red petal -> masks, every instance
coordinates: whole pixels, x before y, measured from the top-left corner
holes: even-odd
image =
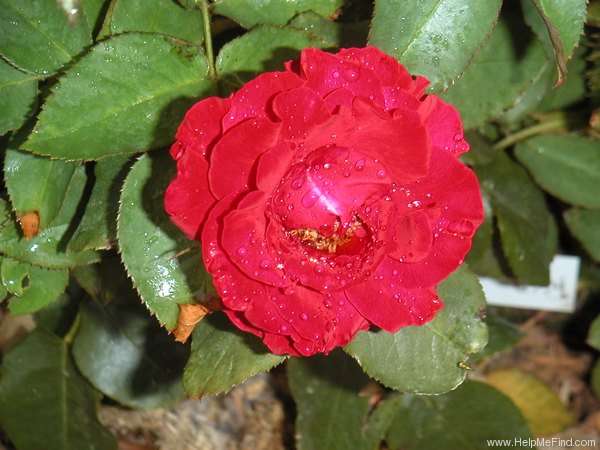
[[[384,105],[381,82],[375,72],[361,65],[337,56],[316,49],[308,48],[301,53],[300,62],[302,69],[302,73],[307,80],[306,86],[312,88],[323,98],[335,89],[344,87],[351,91],[353,95],[371,99],[376,103],[382,106]]]
[[[308,152],[319,148],[323,146],[334,144],[339,145],[343,145],[352,135],[356,128],[356,123],[354,118],[350,109],[343,106],[325,122],[319,126],[314,128],[310,131],[303,145],[304,149]]]
[[[176,134],[176,139],[183,144],[185,151],[191,151],[203,155],[206,153],[210,146],[222,133],[221,120],[226,113],[230,106],[230,100],[216,97],[210,97],[195,104],[186,114]],[[174,159],[178,159],[181,155],[182,147],[177,147],[174,145],[171,149],[171,154]]]
[[[436,96],[429,96],[421,103],[420,112],[425,119],[425,123],[429,129],[432,145],[433,146],[453,154],[457,157],[469,150],[469,144],[464,140],[462,124],[459,114],[453,106],[444,102]]]
[[[396,110],[393,118],[388,118],[375,110],[373,105],[358,99],[354,103],[357,127],[354,132],[344,145],[359,151],[385,164],[393,181],[399,184],[404,184],[421,178],[427,173],[430,148],[428,133],[417,112],[405,110]]]
[[[214,204],[215,200],[208,186],[208,162],[199,152],[184,151],[177,161],[177,176],[170,183],[165,193],[165,208],[171,219],[186,235],[190,240],[197,240],[200,227],[203,222],[210,207]],[[172,148],[178,148],[182,145],[177,141]]]
[[[248,189],[249,181],[255,178],[252,173],[255,168],[259,156],[276,144],[281,126],[266,119],[259,118],[245,121],[231,129],[217,142],[211,154],[209,172],[209,182],[211,190],[216,198],[220,199],[231,193],[238,193],[244,190]]]
[[[395,268],[401,272],[403,286],[410,288],[433,286],[445,278],[459,266],[471,246],[471,240],[474,232],[484,219],[481,196],[477,179],[473,172],[452,155],[441,150],[433,150],[430,165],[430,173],[420,182],[407,186],[397,193],[396,206],[402,215],[414,210],[421,210],[429,216],[434,239],[431,250],[425,258],[417,263],[409,264],[398,262]]]
[[[310,131],[329,119],[331,115],[322,98],[316,94],[313,90],[305,87],[301,87],[280,93],[273,98],[273,111],[280,118],[282,123],[280,140],[303,141],[307,136]]]
[[[289,72],[268,72],[260,75],[253,80],[247,83],[234,94],[231,99],[231,106],[228,113],[223,118],[223,126],[224,132],[248,118],[255,118],[270,119],[270,102],[275,95],[283,91],[302,86],[305,83],[296,74]]]
[[[315,291],[299,285],[285,294],[270,288],[271,294],[278,306],[278,311],[298,333],[304,341],[293,338],[296,342],[295,348],[304,355],[313,354],[319,352],[329,352],[334,348],[347,343],[356,333],[360,329],[365,329],[368,325],[363,318],[352,305],[346,302],[342,291],[334,292],[328,294]],[[305,345],[302,348],[299,344]]]
[[[396,271],[386,264],[389,259],[383,262],[370,279],[359,285],[353,285],[345,290],[349,300],[367,320],[389,332],[396,332],[402,327],[414,325],[421,325],[432,319],[436,313],[443,305],[435,293],[433,288],[421,289],[407,289],[403,287],[400,279],[395,275]]]
[[[289,169],[295,156],[294,149],[297,145],[289,142],[281,142],[270,149],[261,155],[257,168],[256,183],[257,188],[266,194],[270,195],[277,186],[279,185]]]
[[[358,48],[342,49],[337,55],[342,58],[347,59],[360,64],[374,71],[378,76],[381,81],[381,85],[385,87],[394,86],[399,86],[405,89],[409,88],[413,81],[408,71],[394,58],[384,53],[379,49],[375,47],[367,47],[363,48]]]
[[[431,249],[433,241],[433,233],[430,226],[429,219],[426,213],[419,211],[398,217],[396,223],[397,234],[395,240],[397,247],[395,251],[389,255],[393,258],[408,263],[418,262],[426,257],[429,253]]]
[[[249,277],[255,280],[275,286],[284,287],[289,286],[289,282],[273,257],[265,236],[267,225],[265,214],[268,197],[262,191],[254,191],[247,194],[233,211],[226,215],[223,222],[223,227],[220,238],[220,243],[230,259]]]

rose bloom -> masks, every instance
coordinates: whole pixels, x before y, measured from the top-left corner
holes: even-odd
[[[475,230],[484,218],[477,177],[457,158],[470,148],[463,138],[462,124],[455,109],[435,96],[424,94],[428,81],[422,77],[412,77],[399,62],[374,47],[359,49],[344,49],[333,55],[314,48],[302,51],[299,60],[286,63],[285,71],[263,73],[226,99],[211,97],[198,102],[187,112],[170,153],[177,162],[177,175],[166,191],[165,204],[172,221],[191,239],[201,241],[204,262],[222,302],[223,310],[237,327],[260,337],[273,353],[307,356],[346,344],[360,331],[374,325],[390,332],[431,320],[442,306],[434,288],[463,262]]]

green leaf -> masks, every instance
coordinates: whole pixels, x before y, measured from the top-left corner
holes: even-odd
[[[200,10],[196,8],[187,10],[180,6],[174,0],[116,0],[111,5],[111,9],[103,27],[109,29],[101,34],[114,35],[126,32],[149,32],[166,35],[182,39],[198,45],[202,43],[204,37],[202,16]]]
[[[41,329],[37,329],[4,357],[0,379],[0,423],[8,436],[18,450],[61,450],[70,449],[109,450],[118,448],[114,438],[99,422],[96,417],[96,396],[93,390],[78,372],[71,361],[67,345],[57,337]]]
[[[598,231],[598,225],[600,222],[600,211],[597,210],[593,211],[576,208],[573,208],[565,212],[563,216],[569,230],[578,240],[593,259],[600,262],[600,234]]]
[[[533,285],[547,285],[549,281],[549,265],[556,251],[558,231],[554,220],[547,207],[543,193],[531,180],[523,168],[514,162],[504,152],[499,152],[494,163],[476,167],[483,191],[490,199],[492,207],[496,215],[503,249],[511,269],[519,280]]]
[[[523,46],[523,37],[527,35],[525,25],[515,20],[508,20],[500,18],[489,39],[481,50],[474,58],[460,80],[441,97],[455,106],[461,114],[465,128],[469,129],[478,127],[491,118],[499,116],[503,110],[513,106],[523,94],[542,74],[547,60],[543,47],[537,39],[531,39]]]
[[[45,307],[35,312],[34,318],[37,325],[58,336],[64,336],[70,331],[79,312],[79,299],[72,295],[62,294],[54,301]]]
[[[328,19],[314,12],[307,12],[297,16],[290,22],[289,26],[300,29],[316,37],[318,37],[329,47],[334,47],[339,45],[342,33],[342,28],[343,24]]]
[[[119,199],[121,187],[129,166],[129,156],[114,156],[105,158],[97,162],[94,167],[94,185],[89,199],[86,205],[84,214],[67,247],[67,252],[75,252],[90,249],[110,249],[116,238],[116,225]]]
[[[23,295],[24,285],[28,272],[28,268],[26,264],[23,264],[10,258],[3,257],[2,259],[0,268],[2,284],[8,293],[19,296]]]
[[[262,26],[254,29],[224,45],[217,58],[216,65],[218,76],[232,78],[240,84],[248,81],[265,71],[283,71],[283,63],[292,59],[297,59],[300,50],[309,47],[326,47],[326,43],[318,37],[302,30],[290,28],[279,28],[271,26]]]
[[[490,313],[489,310],[485,318],[489,333],[489,338],[486,347],[473,358],[480,360],[509,349],[515,346],[524,335],[521,330],[498,314]]]
[[[600,398],[600,361],[596,361],[592,369],[591,378],[591,387],[597,398]]]
[[[39,213],[40,229],[46,228],[57,216],[63,204],[66,192],[70,185],[71,179],[78,164],[59,160],[53,160],[16,149],[16,144],[6,151],[4,166],[5,182],[13,208],[18,216],[33,211]]]
[[[558,73],[557,85],[562,84],[566,76],[567,70],[566,63],[571,56],[579,40],[582,33],[586,15],[586,0],[529,0],[535,7],[546,27],[549,39],[553,49]],[[527,15],[528,8],[526,6],[524,10]]]
[[[137,152],[160,147],[172,142],[174,133],[185,112],[196,99],[209,93],[214,83],[206,79],[208,69],[206,59],[196,47],[185,45],[159,35],[131,33],[113,37],[100,43],[67,70],[46,101],[35,128],[24,148],[31,151],[56,158],[83,160],[97,159],[108,155]]]
[[[246,28],[251,28],[259,24],[263,24],[284,25],[297,14],[312,11],[324,16],[336,16],[338,11],[346,1],[343,0],[216,0],[214,3],[214,13],[228,17],[236,21]]]
[[[68,283],[68,271],[65,269],[48,269],[34,266],[5,257],[2,261],[1,270],[2,285],[13,295],[9,302],[9,309],[12,315],[20,315],[34,312],[39,310],[51,303],[63,293]]]
[[[160,153],[143,155],[135,164],[125,180],[121,197],[117,232],[122,261],[146,305],[159,321],[169,330],[176,328],[179,311],[178,303],[194,303],[198,300],[203,300],[211,284],[204,268],[196,243],[189,241],[172,223],[164,210],[163,199],[164,193],[170,181],[175,176],[175,165],[166,151]]]
[[[184,395],[181,379],[183,368],[189,354],[189,347],[178,343],[150,317],[145,308],[141,305],[133,292],[119,294],[107,305],[102,305],[89,299],[82,303],[80,323],[77,334],[73,342],[73,354],[75,362],[82,373],[99,391],[122,404],[136,408],[147,408],[166,407],[183,399]]]
[[[563,84],[553,89],[548,90],[540,103],[535,111],[546,112],[568,107],[584,99],[586,95],[585,75],[586,63],[585,59],[586,55],[585,46],[577,48],[573,56],[567,65],[568,72],[568,76]]]
[[[97,32],[101,24],[101,20],[103,19],[105,11],[105,4],[109,0],[83,0],[79,5],[85,12],[85,20],[87,20],[89,29],[93,32],[94,36],[92,37],[96,37]],[[81,18],[79,15],[77,21]]]
[[[268,370],[284,361],[285,357],[269,353],[263,343],[255,336],[237,329],[222,313],[213,313],[202,320],[195,328],[192,335],[191,355],[185,368],[183,378],[184,388],[188,395],[195,398],[205,395],[223,393],[228,391],[235,385],[260,372]]]
[[[104,252],[101,259],[98,263],[84,266],[79,266],[71,270],[71,274],[78,285],[90,296],[99,303],[104,304],[109,303],[118,292],[126,286],[131,287],[131,283],[127,276],[125,269],[118,255],[112,252]]]
[[[600,351],[600,317],[596,317],[593,321],[588,332],[587,340],[587,344]]]
[[[510,125],[518,124],[529,114],[536,112],[548,112],[570,106],[584,99],[586,94],[584,77],[585,63],[585,50],[582,46],[576,53],[567,66],[570,74],[561,86],[554,86],[556,78],[556,69],[549,59],[540,69],[539,77],[530,85],[525,93],[519,97],[516,102],[499,120]]]
[[[555,196],[571,204],[591,208],[600,208],[600,197],[597,190],[600,185],[600,141],[596,139],[589,139],[573,135],[561,135],[559,136],[541,136],[532,138],[517,145],[515,154],[521,163],[525,165],[540,186]]]
[[[377,450],[385,430],[379,430],[380,434],[369,433],[366,425],[367,417],[370,410],[369,397],[359,396],[359,392],[369,382],[369,378],[363,373],[353,360],[338,350],[327,356],[320,355],[309,358],[293,358],[288,362],[287,371],[291,391],[297,407],[296,428],[296,443],[298,450],[317,450],[321,449],[334,450]]]
[[[382,330],[359,332],[355,339],[344,348],[352,355],[369,375],[391,388],[404,392],[426,393],[431,394],[446,392],[454,388],[464,381],[467,372],[462,367],[469,355],[480,351],[487,343],[487,328],[480,318],[485,305],[485,301],[481,287],[476,277],[466,267],[461,267],[439,285],[437,291],[445,306],[433,320],[419,327],[415,326],[406,327],[393,334]]]
[[[86,46],[91,45],[91,34],[86,20],[79,20],[72,26],[57,0],[41,0],[33,2],[17,0],[0,0],[0,54],[16,66],[24,70],[45,75],[51,75],[57,72],[63,65],[82,52]]]
[[[472,242],[472,247],[465,260],[468,264],[470,269],[479,275],[488,276],[500,279],[504,277],[501,261],[502,255],[499,249],[497,231],[494,226],[493,217],[493,212],[490,199],[486,192],[482,192],[482,197],[485,214],[484,222],[480,225],[476,232]]]
[[[401,406],[387,436],[387,442],[392,449],[421,450],[429,450],[433,448],[441,450],[478,450],[490,447],[488,441],[494,439],[506,439],[508,443],[502,448],[513,449],[523,448],[514,441],[519,438],[524,442],[533,438],[520,412],[506,396],[494,388],[481,382],[468,381],[454,391],[438,396],[403,395]]]
[[[50,226],[40,231],[38,235],[28,240],[24,239],[17,222],[10,212],[9,204],[0,200],[0,252],[20,261],[48,268],[65,268],[89,264],[99,259],[98,253],[91,251],[84,251],[76,253],[65,253],[65,247],[71,235],[72,222],[76,220],[86,181],[85,170],[81,165],[75,171],[68,188],[60,211]]]
[[[38,77],[24,73],[11,66],[5,61],[0,58],[0,110],[3,112],[0,115],[0,135],[4,135],[6,132],[20,128],[23,124],[34,112],[37,104]]]
[[[502,1],[495,0],[376,0],[369,43],[380,48],[385,52],[397,58],[413,74],[426,76],[432,83],[432,90],[438,92],[446,89],[453,84],[455,79],[462,74],[491,31],[497,19]]]

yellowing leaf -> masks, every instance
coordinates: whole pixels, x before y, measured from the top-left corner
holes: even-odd
[[[535,436],[544,436],[554,434],[573,423],[575,417],[548,386],[535,377],[516,369],[502,369],[490,373],[487,378],[487,382],[508,396],[520,410]]]

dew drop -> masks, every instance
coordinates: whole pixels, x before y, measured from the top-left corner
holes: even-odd
[[[315,188],[313,188],[302,197],[301,202],[302,206],[306,208],[310,208],[315,205],[315,204],[318,200],[320,196],[319,191]]]
[[[474,230],[474,227],[471,221],[465,220],[459,220],[450,222],[445,229],[450,233],[459,235],[464,236],[471,236]]]
[[[323,266],[319,265],[315,265],[314,269],[313,269],[315,273],[319,274],[323,272]]]
[[[462,134],[458,133],[457,133],[455,134],[454,134],[453,138],[455,142],[459,142],[463,140],[463,138]]]
[[[248,251],[246,247],[242,246],[238,248],[237,253],[237,254],[241,256],[245,256],[246,255]]]
[[[287,325],[283,325],[279,328],[279,332],[282,333],[286,333],[288,331],[288,327]]]
[[[332,76],[335,80],[336,79],[340,78],[340,73],[338,71],[334,71],[332,72]]]
[[[360,73],[359,69],[355,68],[347,68],[349,69],[345,69],[342,73],[344,79],[349,82],[353,82],[357,81],[360,77]]]
[[[354,166],[355,170],[360,171],[364,169],[366,163],[364,159],[361,159],[357,161]]]
[[[284,290],[284,294],[289,295],[293,294],[294,292],[294,288],[293,286],[289,286]]]
[[[308,320],[308,315],[306,313],[302,313],[300,316],[300,319],[304,321]]]
[[[291,186],[294,189],[300,189],[304,182],[304,179],[300,178],[299,178],[292,181]]]
[[[379,169],[376,174],[378,178],[385,178],[387,174],[388,173],[384,170],[386,169]]]
[[[261,269],[267,269],[270,265],[270,261],[268,260],[262,260],[259,265]]]

